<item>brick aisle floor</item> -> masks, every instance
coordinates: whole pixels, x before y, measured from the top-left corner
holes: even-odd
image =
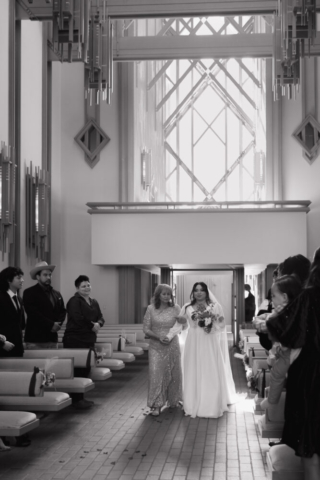
[[[102,480],[106,479],[135,480],[196,480],[201,479],[228,480],[266,480],[265,453],[268,449],[268,440],[260,437],[257,431],[252,398],[243,399],[219,419],[193,419],[184,416],[180,409],[168,409],[157,418],[146,415],[147,379],[147,353],[134,363],[127,365],[125,369],[114,373],[112,378],[104,382],[96,382],[96,388],[86,396],[95,401],[95,406],[88,411],[77,411],[70,407],[59,413],[49,415],[41,420],[40,427],[29,434],[33,443],[27,448],[13,448],[9,453],[0,453],[0,480],[48,480],[55,479],[78,480]],[[246,381],[241,361],[233,358],[233,350],[231,349],[231,361],[237,392],[247,392]]]

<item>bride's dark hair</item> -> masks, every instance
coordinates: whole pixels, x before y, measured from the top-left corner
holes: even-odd
[[[152,302],[155,308],[155,309],[159,309],[161,304],[160,294],[161,294],[163,290],[168,290],[171,294],[171,298],[169,302],[170,307],[171,306],[174,306],[174,301],[172,288],[169,285],[165,284],[159,284],[156,288],[153,295]]]
[[[194,293],[196,289],[197,286],[200,285],[202,289],[206,294],[206,303],[209,304],[211,303],[209,293],[208,286],[203,282],[196,282],[193,286],[190,296],[190,300],[191,300],[190,304],[186,305],[185,309],[190,306],[192,306],[196,303],[196,299],[194,297]]]

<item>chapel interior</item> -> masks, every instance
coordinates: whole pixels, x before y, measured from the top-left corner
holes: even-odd
[[[81,274],[88,276],[107,325],[141,324],[155,288],[160,282],[172,285],[178,305],[187,303],[193,283],[204,280],[224,306],[236,390],[248,396],[219,420],[198,419],[185,423],[180,412],[167,411],[161,420],[148,421],[146,404],[148,352],[105,381],[96,383],[90,394],[96,405],[87,412],[75,412],[69,407],[59,412],[40,415],[40,426],[29,434],[33,441],[28,448],[12,448],[9,454],[0,454],[0,480],[102,479],[196,480],[200,478],[243,480],[290,478],[273,476],[266,458],[270,437],[261,437],[242,362],[234,357],[244,319],[244,284],[250,284],[258,308],[267,296],[275,266],[290,255],[303,254],[311,260],[320,240],[320,74],[319,0],[315,0],[312,20],[292,48],[286,49],[291,13],[280,8],[277,0],[161,0],[0,0],[0,271],[8,266],[18,266],[24,271],[24,289],[35,284],[28,273],[41,259],[55,266],[53,284],[66,301],[74,294],[74,279]],[[130,460],[118,461],[123,450],[130,451]],[[182,443],[186,446],[179,457],[173,455]],[[194,461],[183,463],[192,453]],[[197,441],[205,445],[201,454]]]

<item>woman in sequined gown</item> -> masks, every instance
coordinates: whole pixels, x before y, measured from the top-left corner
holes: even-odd
[[[173,341],[181,330],[181,324],[185,323],[188,327],[182,362],[183,368],[183,406],[185,414],[194,417],[217,418],[222,416],[224,412],[229,411],[228,405],[234,403],[238,400],[233,379],[230,363],[226,330],[223,311],[221,306],[215,299],[210,297],[207,285],[202,282],[196,282],[193,287],[190,298],[192,301],[182,307],[178,321],[168,334],[164,341]],[[208,332],[198,324],[199,320],[198,315],[203,315],[206,311],[214,316],[214,327]]]
[[[178,338],[174,338],[172,342],[168,343],[163,343],[163,338],[165,338],[170,329],[176,322],[176,318],[179,314],[180,310],[179,306],[174,304],[171,287],[169,285],[161,284],[156,288],[152,302],[148,307],[144,319],[144,333],[150,338],[149,353],[149,381],[148,400],[147,404],[152,410],[152,415],[159,416],[161,409],[166,403],[172,407],[178,406],[182,398],[182,380],[180,350]]]

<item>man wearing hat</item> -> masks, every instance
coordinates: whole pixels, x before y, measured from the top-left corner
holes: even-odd
[[[255,297],[251,292],[251,287],[248,283],[244,285],[245,295],[245,322],[248,323],[252,322],[253,318],[255,314],[256,307],[255,302]]]
[[[36,264],[30,273],[32,279],[38,282],[35,286],[29,288],[24,291],[23,299],[25,310],[27,314],[27,323],[25,333],[25,340],[27,348],[56,348],[58,339],[57,333],[65,319],[66,315],[66,311],[63,299],[60,293],[52,288],[51,283],[52,273],[56,266],[50,265],[43,261]]]

